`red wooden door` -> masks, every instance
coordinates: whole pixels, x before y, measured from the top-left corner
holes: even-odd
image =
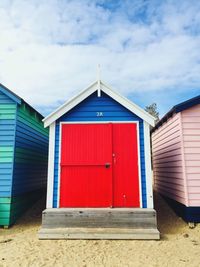
[[[138,162],[138,154],[137,129],[136,124],[130,123],[120,123],[114,124],[66,124],[62,126],[61,168],[60,201],[60,207],[139,207],[139,185]]]
[[[113,185],[113,207],[140,207],[139,198],[139,185],[138,162],[138,154],[137,131],[137,125],[132,123],[123,123],[119,124],[113,124]]]
[[[61,160],[61,173],[60,196],[60,207],[108,207],[112,206],[112,124],[66,124],[62,126],[62,137]]]

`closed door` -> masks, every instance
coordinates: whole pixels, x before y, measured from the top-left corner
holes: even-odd
[[[61,162],[61,175],[60,198],[60,207],[108,207],[112,206],[112,135],[111,124],[66,124],[62,126],[62,139]]]
[[[137,125],[133,123],[123,123],[119,124],[113,124],[113,185],[113,207],[140,207],[139,198],[139,185],[138,162],[138,154],[137,131]]]
[[[139,193],[138,158],[137,129],[136,124],[132,123],[119,123],[115,124],[108,123],[104,124],[65,124],[62,126],[61,169],[60,202],[60,207],[139,207]]]

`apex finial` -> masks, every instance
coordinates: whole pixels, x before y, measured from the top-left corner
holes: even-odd
[[[98,64],[97,67],[97,80],[100,80],[101,73],[100,64]]]
[[[99,98],[101,95],[101,89],[100,78],[101,72],[100,68],[100,64],[98,64],[97,67],[97,83],[98,85],[97,92]]]

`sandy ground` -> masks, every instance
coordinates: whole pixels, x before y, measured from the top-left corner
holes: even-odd
[[[155,196],[156,209],[158,213],[158,227],[161,233],[161,241],[142,241],[136,240],[132,241],[86,240],[70,240],[42,241],[38,240],[37,235],[38,230],[41,224],[41,213],[45,205],[44,200],[41,200],[32,207],[14,226],[9,229],[0,229],[0,267],[5,266],[10,266],[14,267],[21,266],[47,266],[51,267],[62,266],[78,267],[101,266],[111,266],[115,267],[120,266],[144,266],[161,266],[163,267],[168,266],[172,267],[177,266],[189,266],[200,267],[200,224],[193,229],[189,229],[188,225],[175,215],[161,197]]]

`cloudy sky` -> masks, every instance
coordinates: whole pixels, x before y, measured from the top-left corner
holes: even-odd
[[[124,95],[142,107],[156,101],[161,115],[168,111],[173,105],[199,94],[200,90],[200,0],[176,0],[172,1],[150,0],[59,0],[0,0],[0,82],[18,94],[26,101],[39,110],[42,114],[46,115],[76,93],[85,88],[95,80],[97,75],[97,64],[101,64],[101,78]]]

